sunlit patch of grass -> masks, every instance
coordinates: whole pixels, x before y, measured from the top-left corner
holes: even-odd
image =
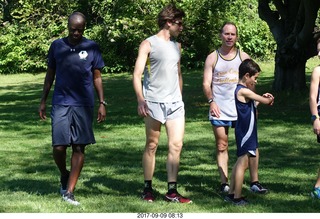
[[[266,196],[252,194],[249,190],[250,179],[247,170],[243,191],[251,204],[244,208],[231,205],[223,200],[223,195],[218,192],[219,178],[216,163],[215,141],[208,118],[208,105],[202,91],[202,70],[184,70],[184,98],[186,109],[186,126],[183,150],[181,156],[178,189],[182,194],[189,197],[194,201],[190,206],[164,202],[163,197],[167,190],[166,158],[167,154],[167,138],[163,127],[156,159],[156,167],[153,183],[157,198],[155,203],[146,203],[139,200],[143,185],[142,156],[145,143],[144,122],[137,114],[137,105],[132,86],[131,73],[103,75],[105,94],[107,102],[107,121],[102,124],[93,123],[97,144],[87,146],[85,164],[75,190],[75,195],[82,205],[77,207],[69,205],[62,201],[58,193],[59,185],[59,172],[52,159],[50,118],[41,122],[37,113],[45,74],[34,75],[30,74],[0,75],[0,137],[1,141],[0,154],[0,212],[60,213],[58,212],[83,213],[180,212],[191,213],[230,213],[317,212],[319,203],[311,199],[309,194],[315,182],[319,160],[316,152],[319,146],[311,129],[307,92],[303,93],[277,94],[274,106],[259,105],[258,130],[260,153],[259,180],[271,190]],[[259,77],[257,88],[258,92],[271,91],[273,77],[273,62],[259,62],[263,72]],[[230,129],[229,173],[236,159],[236,150],[233,129]],[[319,59],[313,59],[307,62],[307,79],[313,67],[319,63]],[[47,114],[50,114],[50,97],[49,95]]]

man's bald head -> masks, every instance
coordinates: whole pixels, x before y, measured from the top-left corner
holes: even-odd
[[[68,37],[69,41],[72,45],[76,45],[80,43],[82,39],[82,36],[85,30],[86,23],[86,19],[84,15],[82,13],[78,12],[75,12],[69,16],[68,23],[68,29],[69,33]]]
[[[68,19],[68,25],[69,25],[74,22],[86,24],[86,17],[80,12],[75,12],[71,14]]]

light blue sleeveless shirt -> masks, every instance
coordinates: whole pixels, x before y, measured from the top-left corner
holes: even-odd
[[[180,101],[182,100],[182,96],[179,84],[178,67],[178,63],[180,59],[180,52],[179,47],[177,42],[173,40],[167,41],[164,40],[155,35],[154,35],[146,39],[150,42],[151,50],[148,58],[146,67],[144,72],[143,91],[144,96],[145,100],[153,102],[170,103]]]

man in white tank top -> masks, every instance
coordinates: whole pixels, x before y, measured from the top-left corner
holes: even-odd
[[[144,118],[146,130],[146,142],[142,160],[144,175],[144,189],[142,195],[142,199],[149,202],[153,202],[155,198],[152,184],[152,180],[155,168],[155,156],[157,149],[160,135],[161,125],[165,126],[168,139],[167,175],[168,191],[165,196],[165,200],[170,202],[191,203],[190,199],[180,195],[177,190],[177,179],[179,167],[180,155],[182,149],[185,125],[185,113],[184,104],[182,100],[182,76],[180,67],[181,45],[174,40],[180,33],[183,29],[182,23],[182,19],[185,15],[183,11],[170,4],[161,11],[158,16],[158,25],[160,30],[157,34],[147,38],[140,45],[133,75],[133,85],[137,99],[138,105],[138,115]],[[141,82],[143,73],[144,77],[143,86]]]
[[[234,93],[238,80],[238,68],[243,60],[250,58],[248,54],[237,49],[236,44],[238,37],[238,33],[236,25],[231,22],[225,22],[220,31],[220,36],[222,43],[220,48],[208,55],[205,62],[203,78],[203,91],[207,99],[210,106],[209,113],[209,119],[212,125],[216,143],[216,153],[218,170],[220,175],[220,191],[226,193],[229,191],[228,176],[228,141],[229,127],[233,127],[233,123],[237,120],[237,115],[235,106]],[[268,191],[259,183],[258,176],[258,170],[259,152],[257,147],[257,156],[251,158],[250,163],[251,191],[259,193],[264,193]]]

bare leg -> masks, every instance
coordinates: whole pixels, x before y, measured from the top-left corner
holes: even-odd
[[[231,183],[230,190],[230,195],[232,190],[234,193],[234,199],[241,198],[242,190],[243,183],[244,179],[245,172],[249,165],[249,159],[247,154],[244,155],[238,158],[237,161],[233,168],[232,173]]]
[[[251,182],[254,182],[259,181],[258,174],[259,157],[259,150],[257,147],[256,152],[256,157],[251,156],[250,158],[249,156],[249,166],[250,176]]]
[[[71,192],[71,194],[74,190],[79,177],[84,163],[84,156],[85,146],[83,145],[73,145],[72,148],[71,165],[71,169],[68,183],[68,187],[67,192]]]
[[[318,171],[318,177],[316,182],[315,187],[320,187],[320,168]]]
[[[67,146],[54,146],[53,149],[53,157],[56,164],[59,170],[61,175],[64,176],[68,174],[66,167],[66,152]]]
[[[228,133],[229,127],[222,127],[213,126],[213,131],[215,136],[216,142],[217,165],[219,171],[221,184],[223,183],[227,183],[228,181]]]
[[[155,168],[155,156],[158,145],[159,138],[160,136],[161,127],[161,123],[158,121],[149,116],[145,118],[146,134],[146,142],[145,149],[143,155],[142,162],[144,173],[144,180],[152,180]]]
[[[166,167],[167,169],[168,179],[167,177],[168,182],[177,182],[178,173],[179,169],[180,156],[183,144],[183,140],[185,125],[185,119],[184,117],[180,117],[180,118],[172,120],[168,120],[166,123],[166,128],[168,139],[168,154]]]

